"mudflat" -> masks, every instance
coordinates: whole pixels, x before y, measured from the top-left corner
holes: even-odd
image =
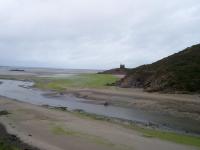
[[[153,93],[145,92],[141,89],[133,89],[129,88],[125,89],[119,88],[113,87],[115,88],[99,89],[84,88],[80,89],[69,89],[65,90],[65,93],[73,93],[75,96],[87,99],[93,101],[87,101],[90,103],[104,104],[106,102],[111,105],[116,105],[126,107],[132,107],[137,108],[148,111],[152,111],[170,114],[181,117],[188,117],[195,120],[200,120],[200,95],[198,94],[175,94]]]
[[[86,150],[90,149],[97,150],[127,150],[146,150],[144,149],[153,150],[157,149],[162,150],[186,150],[199,149],[192,146],[182,145],[171,142],[165,141],[155,138],[148,137],[137,131],[109,122],[104,121],[96,120],[73,114],[74,113],[60,111],[52,109],[49,109],[34,105],[15,101],[4,98],[0,98],[0,106],[1,110],[6,110],[11,114],[4,116],[0,116],[0,122],[5,126],[9,133],[15,134],[22,140],[27,143],[35,146],[42,150]]]

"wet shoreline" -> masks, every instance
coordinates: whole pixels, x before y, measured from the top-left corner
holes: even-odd
[[[105,106],[101,105],[84,103],[84,99],[77,98],[69,95],[60,95],[56,96],[48,95],[49,94],[44,92],[37,89],[30,89],[29,87],[34,84],[31,82],[14,81],[8,80],[4,80],[6,87],[3,83],[0,88],[2,90],[0,95],[4,94],[3,96],[13,99],[17,99],[19,101],[26,102],[38,105],[48,105],[52,107],[61,107],[59,106],[65,107],[70,110],[80,110],[86,113],[93,114],[106,117],[107,118],[113,118],[129,122],[142,124],[145,126],[151,126],[155,128],[178,132],[190,134],[196,134],[200,135],[200,129],[198,125],[200,123],[193,120],[189,120],[186,118],[177,118],[173,116],[165,115],[161,113],[157,113],[147,112],[137,109],[130,109],[121,107],[109,106]],[[5,86],[4,89],[2,86]]]

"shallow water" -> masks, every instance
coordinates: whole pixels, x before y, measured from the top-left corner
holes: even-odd
[[[88,113],[91,113],[105,116],[110,117],[137,122],[146,123],[144,124],[152,123],[160,128],[183,132],[189,132],[193,134],[197,134],[200,135],[200,122],[186,118],[179,118],[172,116],[159,113],[148,112],[137,109],[112,106],[96,105],[98,104],[86,103],[84,101],[85,99],[75,97],[71,95],[65,95],[57,97],[51,97],[43,96],[49,93],[36,89],[29,88],[35,83],[29,82],[9,80],[0,80],[1,84],[0,85],[0,95],[3,96],[21,101],[26,102],[33,104],[40,105],[59,106],[66,107],[71,110],[79,109],[83,110]]]

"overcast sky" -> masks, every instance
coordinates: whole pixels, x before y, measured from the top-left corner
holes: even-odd
[[[102,69],[117,67],[120,63],[124,63],[129,67],[133,67],[155,61],[166,56],[174,53],[194,44],[200,43],[200,0],[170,0],[166,1],[160,0],[0,0],[0,65],[19,66],[59,67],[64,68],[79,68]]]

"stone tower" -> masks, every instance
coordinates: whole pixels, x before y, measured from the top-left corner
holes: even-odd
[[[120,69],[125,69],[125,65],[124,64],[120,64]]]

